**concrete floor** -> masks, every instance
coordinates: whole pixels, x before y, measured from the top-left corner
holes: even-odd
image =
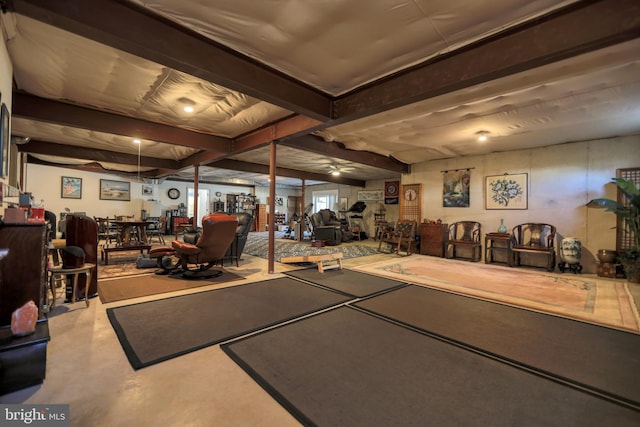
[[[72,304],[62,304],[55,308],[49,318],[51,340],[48,346],[47,374],[43,384],[0,396],[0,403],[70,404],[71,426],[275,426],[284,427],[301,425],[216,345],[135,371],[131,367],[107,318],[106,308],[229,286],[279,277],[283,271],[298,268],[275,262],[275,274],[267,274],[267,260],[244,254],[239,268],[232,265],[224,268],[243,276],[246,280],[208,286],[195,289],[105,304],[97,298],[92,298],[88,309],[83,301]],[[371,256],[345,260],[343,266],[350,267],[384,260],[397,256],[386,254],[377,254]],[[636,303],[640,302],[640,286],[632,286]],[[377,247],[377,243],[370,239],[358,243]]]
[[[92,298],[88,309],[83,301],[72,304],[61,304],[53,310],[49,318],[51,340],[47,349],[47,374],[43,384],[0,396],[0,403],[70,404],[71,426],[278,426],[283,427],[300,425],[292,416],[255,382],[216,345],[135,371],[130,366],[106,314],[107,308],[262,280],[282,276],[281,271],[297,268],[275,262],[275,274],[267,274],[267,260],[244,254],[239,269],[235,265],[225,268],[247,278],[227,285],[220,284],[179,292],[104,304],[97,298]],[[347,267],[384,260],[395,255],[380,254],[345,261],[343,265]],[[377,246],[373,239],[357,243]]]

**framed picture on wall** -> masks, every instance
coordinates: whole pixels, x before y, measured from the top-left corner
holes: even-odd
[[[384,200],[383,199],[383,194],[384,194],[383,190],[362,190],[357,192],[358,201]]]
[[[128,182],[100,179],[100,200],[107,200],[130,201],[130,183]]]
[[[61,178],[61,198],[78,199],[82,199],[82,178],[79,178],[63,176]]]
[[[142,195],[145,196],[153,196],[154,192],[154,188],[153,185],[142,184]]]
[[[523,173],[519,174],[506,174],[502,175],[486,176],[485,187],[485,208],[488,210],[494,209],[499,210],[524,210],[528,209],[528,174]]]

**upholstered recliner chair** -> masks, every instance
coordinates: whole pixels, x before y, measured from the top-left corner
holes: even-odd
[[[249,232],[253,223],[254,216],[245,212],[230,214],[237,217],[238,223],[235,234],[235,237],[231,245],[224,256],[224,260],[235,260],[237,267],[245,246]]]
[[[335,213],[328,209],[323,209],[318,212],[311,215],[310,220],[313,229],[313,233],[316,240],[324,240],[326,246],[332,246],[339,245],[342,241],[342,235],[341,222],[336,218]]]
[[[204,216],[202,220],[202,233],[195,244],[189,243],[182,241],[173,241],[172,246],[175,251],[175,256],[178,257],[181,268],[184,272],[182,276],[189,279],[217,277],[223,273],[222,269],[210,270],[218,261],[221,261],[235,238],[235,234],[238,223],[238,217],[221,213],[215,213]],[[198,267],[194,269],[188,269],[188,264],[194,264]]]

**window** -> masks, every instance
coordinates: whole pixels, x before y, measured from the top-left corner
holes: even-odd
[[[634,246],[635,238],[633,233],[625,228],[622,218],[618,217],[617,220],[616,247],[617,252],[621,252]],[[623,178],[635,182],[638,186],[640,183],[640,168],[628,168],[626,169],[618,169],[616,175],[619,178]],[[628,202],[623,193],[618,189],[617,201],[628,206]]]
[[[329,209],[335,211],[335,208],[338,204],[339,190],[323,190],[321,191],[312,191],[313,207],[312,213],[320,211],[322,209]]]

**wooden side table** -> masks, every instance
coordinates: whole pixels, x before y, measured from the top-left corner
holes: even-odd
[[[507,233],[487,233],[485,236],[485,263],[489,263],[500,262],[505,263],[510,266],[512,266],[512,255],[510,243],[511,234]],[[494,253],[501,253],[506,255],[506,261],[498,261],[494,260]]]

